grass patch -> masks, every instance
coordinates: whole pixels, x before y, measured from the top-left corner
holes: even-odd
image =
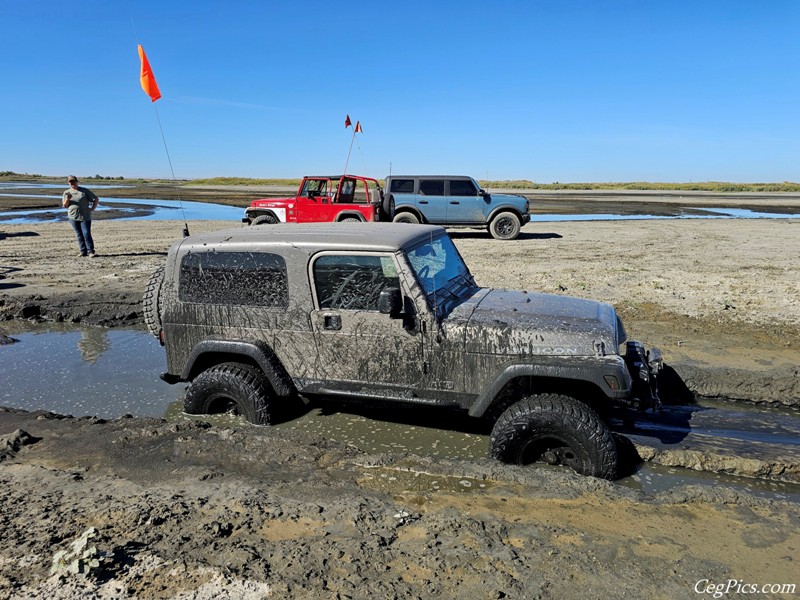
[[[769,183],[698,182],[680,183],[646,182],[619,182],[597,183],[536,183],[525,180],[501,181],[484,181],[479,182],[482,188],[504,189],[513,188],[548,190],[625,190],[654,191],[662,190],[679,191],[740,192],[800,192],[800,183],[791,182]]]
[[[247,186],[264,186],[269,185],[292,186],[297,187],[302,179],[289,179],[273,178],[263,179],[235,177],[213,177],[215,178],[197,179],[188,181],[183,185],[221,185],[228,186],[232,185]]]

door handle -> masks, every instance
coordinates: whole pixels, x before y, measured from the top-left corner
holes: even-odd
[[[323,317],[323,328],[329,330],[341,330],[342,325],[341,320],[341,316],[336,314],[325,314]]]
[[[460,202],[458,201],[450,201],[450,204],[460,204]]]
[[[419,203],[422,204],[427,204],[430,203],[426,200],[420,200]]]

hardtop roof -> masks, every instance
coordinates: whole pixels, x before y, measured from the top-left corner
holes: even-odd
[[[398,175],[393,174],[387,177],[387,179],[454,179],[474,179],[473,177],[465,175]]]
[[[220,249],[220,246],[233,247],[240,251],[247,249],[256,250],[264,250],[271,246],[286,246],[303,247],[313,252],[324,250],[393,251],[438,236],[445,231],[441,226],[385,223],[347,223],[272,224],[268,225],[246,226],[193,235],[180,241],[181,250]]]

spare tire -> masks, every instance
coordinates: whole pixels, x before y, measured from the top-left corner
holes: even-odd
[[[163,320],[162,320],[164,280],[165,266],[162,265],[152,273],[151,277],[143,297],[143,310],[145,323],[148,329],[155,337],[159,338],[163,327]]]

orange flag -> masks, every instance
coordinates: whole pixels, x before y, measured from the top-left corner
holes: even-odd
[[[357,133],[363,133],[363,131],[360,124],[360,121],[357,121],[354,132]]]
[[[352,124],[349,115],[346,115],[345,124],[345,128],[347,128],[351,126]]]
[[[138,44],[138,51],[141,62],[140,82],[143,89],[153,102],[161,98],[161,94],[157,84],[148,60],[142,46]]]

